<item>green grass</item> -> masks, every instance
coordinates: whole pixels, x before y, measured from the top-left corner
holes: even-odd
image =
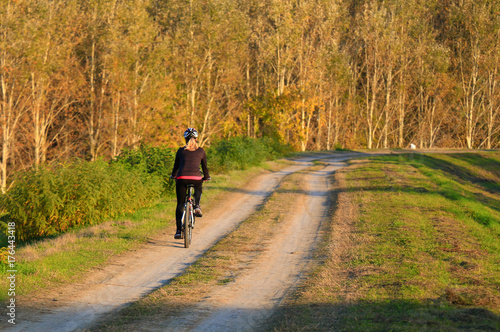
[[[500,329],[500,207],[500,153],[482,153],[406,155],[392,155],[355,161],[336,176],[344,184],[333,194],[354,201],[356,213],[349,222],[340,220],[338,215],[332,218],[331,232],[322,251],[326,260],[274,318],[268,329],[279,331],[327,330],[352,331],[452,331],[469,329],[483,331]],[[339,234],[339,227],[346,233]]]
[[[0,228],[5,236],[8,223],[15,223],[15,236],[17,241],[27,241],[49,237],[54,237],[71,229],[93,225],[158,203],[162,192],[162,182],[158,176],[149,174],[138,168],[133,169],[121,164],[110,164],[101,159],[95,162],[88,162],[80,160],[75,160],[67,163],[41,166],[36,170],[30,169],[16,173],[13,185],[5,195],[0,195],[0,209],[9,213],[0,219]],[[0,247],[6,243],[0,238]]]

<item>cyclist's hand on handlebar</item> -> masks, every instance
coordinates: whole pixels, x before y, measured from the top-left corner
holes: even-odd
[[[176,179],[176,177],[171,175],[170,174],[170,179]]]
[[[212,180],[211,179],[211,177],[207,177],[209,178],[203,179],[204,182]]]

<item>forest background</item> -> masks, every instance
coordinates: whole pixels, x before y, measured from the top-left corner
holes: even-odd
[[[75,157],[90,160],[115,158],[123,148],[135,148],[143,144],[175,147],[182,143],[182,131],[189,126],[198,128],[202,147],[234,136],[270,137],[293,146],[296,150],[316,150],[338,148],[403,148],[412,143],[421,148],[443,147],[498,148],[500,135],[500,2],[483,0],[268,0],[0,0],[0,138],[1,150],[0,171],[2,191],[6,189],[8,177],[18,171],[49,162],[65,161]]]

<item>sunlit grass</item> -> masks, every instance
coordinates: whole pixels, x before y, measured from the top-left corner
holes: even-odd
[[[334,194],[345,201],[350,201],[355,212],[348,222],[343,215],[332,216],[331,235],[324,241],[332,241],[321,254],[329,257],[276,316],[269,329],[280,331],[318,330],[377,331],[403,330],[407,331],[468,329],[485,330],[498,330],[500,326],[500,204],[500,153],[464,154],[394,155],[354,161],[350,167],[339,172],[336,179],[342,183]]]
[[[95,226],[73,230],[54,238],[27,243],[16,249],[16,275],[18,279],[16,290],[16,295],[25,295],[39,290],[57,286],[75,281],[91,268],[104,264],[109,258],[142,244],[151,236],[158,234],[172,223],[171,218],[166,215],[173,215],[173,202],[166,202],[146,210],[141,210],[133,214]],[[7,294],[6,290],[7,285],[2,277],[0,284],[0,299],[4,300]],[[2,276],[6,274],[8,269],[6,264],[1,264],[0,272]]]

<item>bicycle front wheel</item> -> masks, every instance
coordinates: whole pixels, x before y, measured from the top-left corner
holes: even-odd
[[[185,248],[189,248],[190,244],[191,244],[192,232],[192,228],[193,222],[192,224],[193,212],[193,208],[191,204],[187,204],[186,215],[185,214],[184,234],[184,240]]]

